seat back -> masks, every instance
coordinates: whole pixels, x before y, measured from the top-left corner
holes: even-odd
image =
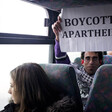
[[[73,64],[77,64],[79,68],[82,64],[81,63],[81,59],[82,58],[79,57],[75,58],[74,62],[73,63]]]
[[[103,63],[106,64],[112,64],[112,55],[104,55],[103,58]]]
[[[86,107],[85,112],[111,112],[112,110],[112,65],[110,64],[105,64],[101,66],[96,72],[92,85],[89,96],[88,98]]]
[[[78,85],[76,80],[76,76],[75,73],[74,68],[69,65],[65,64],[40,64],[41,66],[47,74],[49,78],[54,85],[55,86],[59,88],[65,95],[74,96],[76,100],[76,104],[77,102],[79,112],[82,112],[83,108],[81,99],[79,90]]]

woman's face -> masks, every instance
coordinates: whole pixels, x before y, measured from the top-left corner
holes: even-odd
[[[20,103],[20,99],[17,94],[16,87],[12,78],[10,80],[10,87],[8,93],[11,94],[12,100],[13,100],[15,104],[19,104]]]

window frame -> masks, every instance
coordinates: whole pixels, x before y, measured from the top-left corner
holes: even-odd
[[[31,35],[18,34],[6,33],[0,33],[0,44],[54,44],[54,39],[50,38],[49,36],[45,36]]]
[[[48,17],[50,18],[47,18],[49,21],[48,25],[47,23],[48,27],[47,25],[48,29],[48,36],[32,35],[21,34],[7,33],[1,33],[0,31],[0,44],[38,44],[36,45],[40,44],[44,44],[42,45],[46,44],[50,45],[49,50],[50,50],[49,55],[49,63],[55,63],[55,57],[54,48],[55,40],[55,36],[52,30],[52,24],[57,20],[57,16],[58,16],[60,12],[50,10],[45,8],[47,10],[48,14]]]
[[[52,27],[51,27],[53,23],[57,20],[57,15],[58,17],[59,12],[54,11],[47,9],[46,9],[48,13],[49,18],[47,18],[49,21],[48,26],[44,26],[47,27],[48,27],[48,36],[35,35],[23,34],[8,33],[1,33],[0,31],[0,44],[49,44],[54,45],[55,43],[55,36],[52,30]]]

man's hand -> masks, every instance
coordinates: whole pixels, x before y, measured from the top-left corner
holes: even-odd
[[[56,40],[59,41],[59,33],[62,29],[61,24],[60,24],[62,20],[61,19],[58,15],[58,20],[52,25],[52,29],[56,37]]]

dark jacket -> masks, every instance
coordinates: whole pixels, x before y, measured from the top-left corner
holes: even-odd
[[[73,98],[71,98],[67,96],[62,99],[56,102],[52,105],[47,108],[46,112],[78,112],[76,104]],[[4,110],[0,111],[1,112],[14,112],[14,109],[16,105],[12,103],[10,104],[9,104],[6,106],[5,106]],[[36,108],[31,111],[33,112],[38,112],[38,109]]]
[[[13,103],[11,103],[7,105],[3,108],[5,109],[1,111],[0,112],[14,112],[15,104]]]

